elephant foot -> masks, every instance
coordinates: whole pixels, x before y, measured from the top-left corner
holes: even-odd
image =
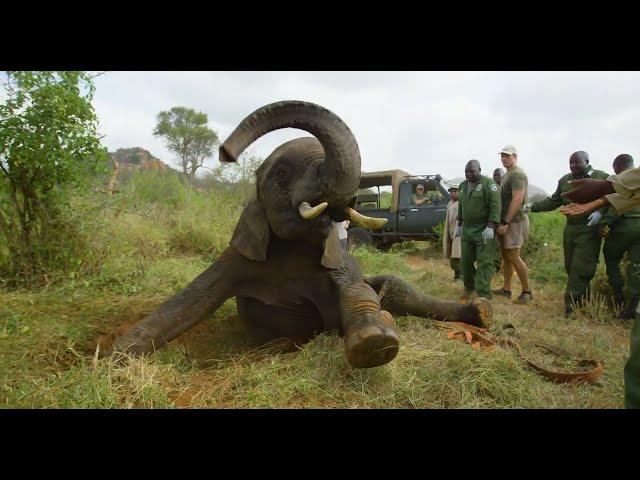
[[[386,364],[395,358],[399,349],[399,339],[395,330],[395,322],[392,316],[387,311],[382,311],[382,323],[369,323],[350,329],[345,336],[345,344],[347,360],[352,367],[357,368],[371,368]]]
[[[491,303],[488,299],[481,297],[476,297],[469,305],[471,309],[471,315],[468,322],[469,324],[483,328],[489,328],[492,323],[492,317],[493,313]]]

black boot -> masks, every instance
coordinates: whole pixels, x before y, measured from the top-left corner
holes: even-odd
[[[617,318],[630,320],[634,318],[635,314],[640,298],[636,297],[632,297],[626,304],[623,310],[622,310]]]

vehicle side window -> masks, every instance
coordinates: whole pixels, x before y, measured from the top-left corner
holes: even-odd
[[[412,193],[413,193],[412,189],[413,185],[409,183],[401,183],[400,185],[398,202],[400,207],[408,207],[412,206],[411,199]]]
[[[431,180],[426,183],[426,194],[429,199],[429,203],[434,204],[438,204],[442,202],[444,198],[440,190],[438,182]]]

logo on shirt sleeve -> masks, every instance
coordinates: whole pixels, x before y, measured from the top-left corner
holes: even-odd
[[[492,184],[491,186],[491,190],[495,192],[496,190],[497,192],[497,186],[496,184]]]

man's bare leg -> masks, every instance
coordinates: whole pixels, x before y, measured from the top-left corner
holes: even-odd
[[[507,289],[507,280],[511,288],[511,277],[514,268],[522,285],[522,292],[532,292],[529,288],[529,273],[527,270],[527,265],[520,257],[520,248],[511,248],[507,250],[502,250],[502,253],[510,264],[508,270],[505,268],[505,276],[504,278],[505,290]],[[507,273],[509,274],[509,279],[507,279]]]
[[[512,279],[514,271],[514,266],[508,253],[514,250],[502,249],[503,267],[503,275],[504,281],[503,290],[509,292],[511,291],[512,283]]]

